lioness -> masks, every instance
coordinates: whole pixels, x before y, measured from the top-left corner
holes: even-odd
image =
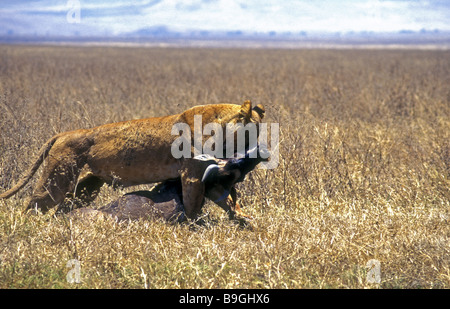
[[[66,197],[76,198],[80,201],[89,202],[95,199],[101,186],[105,183],[126,186],[159,182],[180,177],[182,185],[182,195],[186,216],[194,219],[201,208],[204,195],[204,184],[199,180],[198,169],[194,169],[197,162],[192,158],[175,159],[171,153],[171,146],[177,136],[171,134],[172,126],[177,123],[187,123],[194,133],[194,115],[201,115],[203,124],[215,122],[225,128],[228,123],[259,123],[264,116],[264,109],[260,104],[253,108],[250,101],[246,101],[241,105],[227,103],[195,106],[179,114],[167,116],[127,121],[103,125],[89,129],[81,129],[58,134],[47,141],[40,151],[39,157],[26,174],[14,187],[0,195],[0,198],[7,198],[13,195],[25,185],[45,160],[44,170],[25,209],[39,208],[43,213],[56,205],[63,203]]]

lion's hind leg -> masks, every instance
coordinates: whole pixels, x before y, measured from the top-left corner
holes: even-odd
[[[61,208],[67,200],[74,197],[80,171],[75,160],[70,157],[65,160],[58,159],[49,155],[49,160],[47,166],[45,167],[41,176],[26,207],[25,211],[36,209],[36,208],[45,213],[57,205]]]
[[[105,182],[100,178],[95,176],[88,176],[78,181],[74,188],[72,193],[67,194],[66,197],[62,203],[59,203],[57,212],[61,212],[66,213],[78,208],[84,207],[93,201],[97,197],[101,187],[102,187]]]
[[[75,188],[73,179],[73,175],[66,175],[69,174],[60,169],[56,169],[51,171],[46,170],[41,177],[36,186],[32,195],[27,204],[25,211],[36,209],[36,208],[45,213],[56,205],[63,203],[66,198]]]
[[[27,211],[36,209],[40,210],[44,213],[45,213],[50,209],[55,206],[63,200],[58,197],[59,196],[54,196],[48,191],[43,187],[39,187],[33,194],[32,197],[28,200],[27,205],[24,211],[27,212]]]

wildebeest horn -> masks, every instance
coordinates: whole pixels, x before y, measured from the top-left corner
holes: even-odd
[[[212,164],[208,166],[205,171],[202,178],[202,182],[204,182],[214,175],[216,175],[219,169],[219,166],[216,164]]]
[[[258,154],[258,147],[256,146],[251,149],[247,151],[245,157],[250,158],[257,158]]]

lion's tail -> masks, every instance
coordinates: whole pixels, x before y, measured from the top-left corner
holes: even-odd
[[[39,152],[39,156],[35,163],[30,167],[25,176],[20,179],[12,188],[5,192],[0,194],[0,199],[6,199],[10,197],[19,191],[31,178],[35,173],[42,163],[47,156],[49,151],[58,138],[58,134],[47,141],[42,147]]]

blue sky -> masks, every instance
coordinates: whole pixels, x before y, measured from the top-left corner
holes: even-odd
[[[67,35],[76,33],[84,35],[119,35],[145,28],[164,25],[175,31],[207,30],[212,31],[234,31],[239,30],[252,33],[273,31],[280,32],[339,32],[362,31],[387,32],[405,30],[419,31],[420,29],[450,31],[450,1],[442,0],[413,1],[409,0],[340,0],[316,1],[294,0],[289,1],[269,0],[149,0],[134,1],[114,0],[50,0],[16,1],[7,0],[0,2],[0,34],[56,35],[60,34]],[[76,10],[79,2],[80,23],[70,23],[67,17],[71,8]]]

